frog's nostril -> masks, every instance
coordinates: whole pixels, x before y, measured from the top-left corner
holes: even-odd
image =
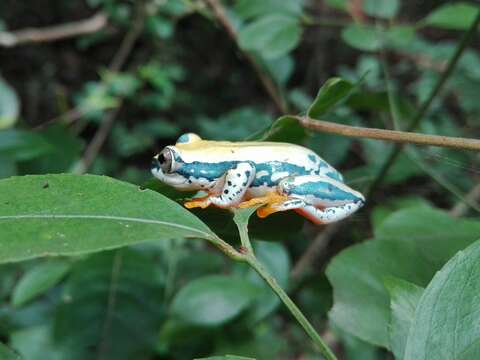
[[[151,164],[151,170],[155,170],[158,171],[160,169],[161,165],[159,161],[157,156],[156,156],[152,159]]]

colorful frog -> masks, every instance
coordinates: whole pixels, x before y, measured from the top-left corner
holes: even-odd
[[[151,173],[163,182],[179,190],[201,190],[207,193],[205,197],[193,199],[183,204],[188,208],[200,207],[205,208],[212,205],[222,208],[249,207],[259,204],[264,205],[257,210],[257,215],[262,218],[279,211],[294,210],[317,224],[325,224],[344,219],[362,207],[365,201],[363,195],[344,184],[342,175],[313,151],[301,146],[286,143],[266,142],[240,142],[210,141],[202,140],[197,134],[189,133],[180,136],[175,145],[166,147],[152,159]]]

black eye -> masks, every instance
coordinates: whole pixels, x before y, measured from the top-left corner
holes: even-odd
[[[159,154],[158,158],[161,168],[164,173],[169,173],[173,171],[173,158],[171,150],[167,149],[165,149]]]
[[[158,160],[161,165],[162,164],[166,161],[165,157],[163,153],[161,153],[160,155],[159,153]]]

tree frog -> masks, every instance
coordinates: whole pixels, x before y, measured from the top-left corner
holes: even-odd
[[[259,204],[264,205],[257,209],[257,215],[262,218],[279,211],[294,210],[317,224],[326,224],[341,220],[353,213],[363,206],[365,200],[362,194],[352,189],[344,183],[342,175],[334,168],[314,152],[304,147],[292,144],[271,142],[242,142],[210,141],[202,140],[197,134],[190,133],[181,135],[174,146],[167,146],[152,159],[151,173],[163,182],[180,190],[202,190],[208,194],[204,197],[193,199],[183,204],[188,208],[200,207],[205,208],[212,205],[222,208],[249,207]]]

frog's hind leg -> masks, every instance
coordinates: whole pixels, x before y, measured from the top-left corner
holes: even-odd
[[[296,212],[307,218],[316,224],[327,224],[342,220],[349,216],[363,206],[363,202],[359,201],[359,202],[347,204],[339,206],[333,206],[325,208],[319,208],[309,204],[305,204],[303,207],[295,209]]]
[[[242,199],[253,180],[255,175],[255,168],[253,164],[249,162],[241,162],[236,165],[225,173],[223,181],[224,184],[219,193],[196,200],[189,201],[184,204],[187,208],[198,207],[204,208],[212,204],[218,207],[225,208],[236,206]]]
[[[265,217],[271,214],[279,211],[294,210],[307,218],[317,224],[326,224],[341,220],[349,216],[363,206],[365,200],[362,194],[350,188],[345,184],[331,178],[325,176],[311,175],[289,177],[281,180],[277,188],[278,193],[290,199],[283,202],[270,204],[257,210],[258,217]]]
[[[305,206],[305,202],[300,199],[292,199],[281,202],[274,203],[269,203],[265,206],[257,209],[257,217],[264,218],[276,212],[291,210],[299,209]]]

